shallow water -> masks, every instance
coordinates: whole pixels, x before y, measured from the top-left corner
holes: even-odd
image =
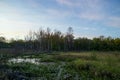
[[[40,62],[40,59],[34,58],[30,59],[32,58],[25,58],[27,59],[21,58],[13,58],[7,61],[10,63],[16,63],[27,62],[39,65],[39,64],[46,65],[50,65],[48,64],[53,65],[56,63],[52,62]]]
[[[8,61],[9,62],[16,63],[27,62],[37,64],[39,64],[40,59],[32,58],[33,59],[27,58],[28,59],[20,58],[13,58]]]

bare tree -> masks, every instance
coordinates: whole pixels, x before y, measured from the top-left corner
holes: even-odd
[[[50,49],[51,45],[50,47],[51,43],[51,38],[50,40],[51,35],[50,30],[51,32],[50,28],[47,28],[46,32],[47,44],[47,50],[50,51],[51,47]]]
[[[44,30],[41,28],[40,27],[39,31],[35,32],[36,39],[39,43],[39,45],[38,46],[40,51],[43,51],[44,50],[45,42],[46,41],[45,38],[46,34]]]
[[[65,38],[66,40],[67,48],[68,50],[72,50],[73,46],[73,40],[74,42],[73,38],[74,40],[73,31],[72,27],[69,27]]]

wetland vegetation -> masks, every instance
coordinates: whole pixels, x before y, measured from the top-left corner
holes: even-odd
[[[98,52],[93,51],[89,52],[62,52],[44,53],[38,53],[28,54],[28,53],[23,55],[17,54],[9,54],[5,53],[5,54],[0,53],[1,58],[0,59],[1,64],[0,65],[0,79],[9,80],[23,80],[21,79],[28,80],[89,80],[119,80],[120,78],[120,52]]]

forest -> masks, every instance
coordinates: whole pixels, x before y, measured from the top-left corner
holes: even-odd
[[[96,37],[92,39],[90,39],[83,37],[77,37],[77,39],[74,35],[74,32],[72,27],[71,28],[70,26],[65,34],[58,30],[54,30],[53,33],[50,28],[48,28],[45,30],[41,28],[37,31],[31,31],[26,35],[24,40],[20,39],[16,40],[12,39],[8,41],[4,38],[6,37],[0,37],[0,49],[9,49],[20,50],[24,51],[29,50],[43,52],[61,51],[119,51],[120,49],[120,38],[113,38],[109,36],[110,37],[99,36],[101,37]]]

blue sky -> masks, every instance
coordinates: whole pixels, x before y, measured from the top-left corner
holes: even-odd
[[[30,30],[36,31],[37,30],[41,27],[44,29],[48,27],[52,29],[52,30],[56,29],[61,31],[65,33],[67,29],[69,26],[73,27],[75,36],[86,37],[90,38],[97,37],[101,35],[115,37],[119,37],[120,39],[120,0],[0,0],[0,35],[3,36],[4,36],[9,39],[12,38],[24,38],[24,37],[29,31]]]

